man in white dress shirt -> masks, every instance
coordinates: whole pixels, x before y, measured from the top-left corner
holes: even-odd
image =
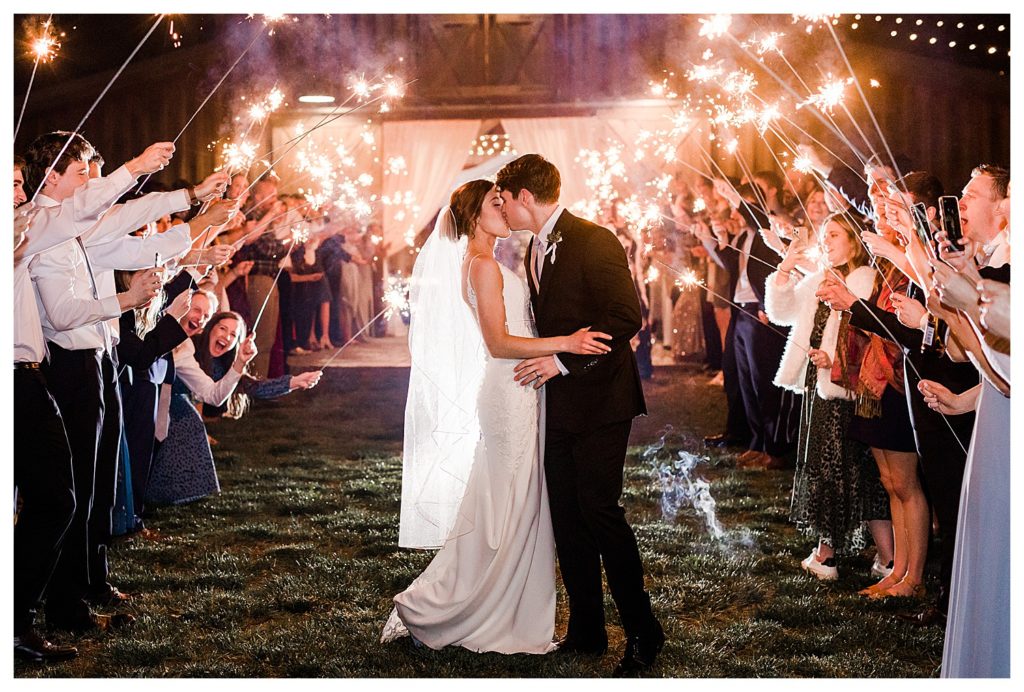
[[[29,262],[39,253],[71,241],[94,226],[105,211],[133,184],[135,176],[155,171],[162,157],[147,149],[147,154],[130,162],[116,174],[78,187],[58,205],[43,208],[28,204],[15,211],[15,242],[13,280],[14,314],[13,324],[15,417],[14,422],[15,453],[14,458],[15,482],[24,503],[15,528],[14,615],[15,655],[23,660],[44,661],[68,659],[78,654],[74,647],[54,645],[42,638],[34,627],[35,608],[43,595],[61,549],[61,544],[76,509],[71,454],[60,414],[39,367],[47,352],[28,268]],[[27,200],[23,186],[24,160],[15,160],[14,205],[19,206]],[[85,151],[85,147],[79,144],[68,149]]]
[[[166,214],[186,209],[199,201],[196,188],[167,193],[155,193],[112,208],[80,237],[34,256],[29,265],[49,357],[42,365],[47,384],[59,407],[71,449],[77,507],[48,590],[46,605],[48,626],[82,632],[102,626],[85,601],[91,586],[106,590],[111,597],[109,583],[90,584],[92,575],[106,575],[105,535],[109,533],[109,508],[116,483],[117,443],[101,446],[105,401],[116,386],[116,367],[112,350],[113,338],[107,321],[118,317],[122,311],[147,304],[161,287],[155,271],[137,273],[127,293],[103,296],[86,249],[123,236]],[[26,181],[41,208],[60,204],[87,183],[92,146],[77,135],[62,153],[69,134],[57,132],[36,138],[26,153]],[[172,143],[153,144],[140,158],[147,162],[142,168],[129,163],[110,176],[134,178],[146,171],[161,170],[173,153]],[[114,450],[114,459],[97,458],[97,449]],[[203,193],[213,196],[222,180],[209,184]],[[117,415],[115,398],[107,407],[108,415]]]

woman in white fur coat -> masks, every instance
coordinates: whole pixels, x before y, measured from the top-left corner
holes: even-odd
[[[822,257],[818,265],[809,260],[814,250],[794,241],[776,272],[766,279],[765,312],[776,325],[792,327],[775,381],[776,385],[804,395],[790,518],[801,530],[818,538],[818,546],[800,565],[820,579],[837,579],[836,554],[864,547],[864,528],[867,523],[878,547],[878,558],[884,566],[892,556],[892,534],[887,497],[868,447],[847,437],[847,427],[854,410],[854,393],[833,381],[832,373],[838,344],[844,314],[817,300],[815,293],[827,274],[839,275],[854,295],[867,300],[872,294],[878,273],[868,265],[870,259],[858,238],[858,229],[845,216],[832,215],[823,222],[819,236]]]

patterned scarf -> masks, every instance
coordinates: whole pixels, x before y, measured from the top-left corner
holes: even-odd
[[[881,398],[887,385],[893,387],[899,394],[904,394],[903,375],[903,352],[900,346],[875,334],[869,334],[849,326],[849,314],[844,314],[840,327],[837,352],[831,375],[832,380],[856,393],[856,415],[867,418],[875,418],[881,416]],[[869,302],[888,312],[895,312],[890,296],[894,293],[905,293],[908,282],[907,277],[885,260],[879,260],[879,275],[886,278],[878,282]]]

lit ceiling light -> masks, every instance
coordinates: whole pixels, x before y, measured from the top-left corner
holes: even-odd
[[[964,27],[964,23],[962,22],[958,22],[956,26],[956,28],[961,29]]]
[[[977,28],[979,31],[984,30],[985,26],[984,24],[979,24]]]
[[[940,20],[936,22],[936,26],[939,27],[945,26],[944,25],[944,21],[942,20]]]
[[[931,44],[935,44],[937,42],[937,38],[933,37],[932,36],[929,40],[930,45]]]
[[[918,35],[916,33],[912,33],[908,36],[911,41],[915,41],[916,40]]]
[[[333,103],[335,101],[335,97],[323,94],[310,94],[306,95],[302,95],[298,97],[298,101],[302,103],[317,104]]]
[[[950,41],[948,45],[951,48],[955,47],[957,44],[957,42],[955,41]]]
[[[997,28],[998,31],[1001,32],[1005,31],[1005,26],[1003,25],[999,25]]]
[[[969,46],[969,50],[975,50],[977,46],[975,45],[977,44],[970,44]]]
[[[915,23],[919,26],[923,24],[923,19],[917,19]]]
[[[894,30],[890,32],[890,36],[893,37],[897,36],[898,34],[898,32]]]
[[[896,24],[900,24],[903,22],[903,18],[901,17],[899,17],[895,19]]]
[[[988,50],[989,55],[990,54],[992,54],[996,53],[997,49],[995,47],[990,47]]]
[[[854,30],[858,29],[859,25],[859,24],[855,22],[851,25],[851,29],[855,29]]]
[[[880,22],[882,18],[881,15],[876,15],[875,17],[875,21],[878,22]]]

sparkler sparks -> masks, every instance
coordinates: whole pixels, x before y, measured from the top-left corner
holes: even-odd
[[[693,269],[686,268],[678,272],[678,276],[674,282],[677,287],[682,288],[690,288],[703,285],[701,281]]]
[[[56,57],[61,47],[61,43],[55,35],[51,31],[53,27],[51,20],[48,20],[41,25],[41,34],[29,38],[29,43],[30,47],[29,54],[33,56],[36,62],[41,63],[45,63],[53,61]],[[66,35],[62,31],[58,36],[62,38]]]
[[[386,307],[386,315],[388,319],[397,312],[406,320],[409,316],[410,312],[409,299],[410,281],[398,274],[388,276],[387,285],[382,297],[382,301]]]
[[[797,156],[793,162],[793,168],[802,173],[807,174],[811,172],[813,168],[811,159],[805,156]]]
[[[710,41],[727,34],[732,22],[732,15],[724,14],[716,14],[707,19],[700,19],[701,28],[699,32],[699,37],[707,37]]]
[[[777,32],[772,32],[760,38],[753,38],[741,45],[747,48],[752,48],[760,57],[766,53],[773,52],[782,53],[778,46],[778,42],[785,35]]]
[[[797,104],[798,109],[808,105],[812,105],[828,115],[832,115],[834,108],[842,102],[846,86],[853,82],[853,78],[841,79],[834,79],[830,73],[826,78],[826,83],[822,86],[818,88],[818,93]]]
[[[723,85],[724,90],[731,95],[738,97],[749,94],[757,85],[756,79],[752,73],[742,70],[735,70],[727,75]]]

